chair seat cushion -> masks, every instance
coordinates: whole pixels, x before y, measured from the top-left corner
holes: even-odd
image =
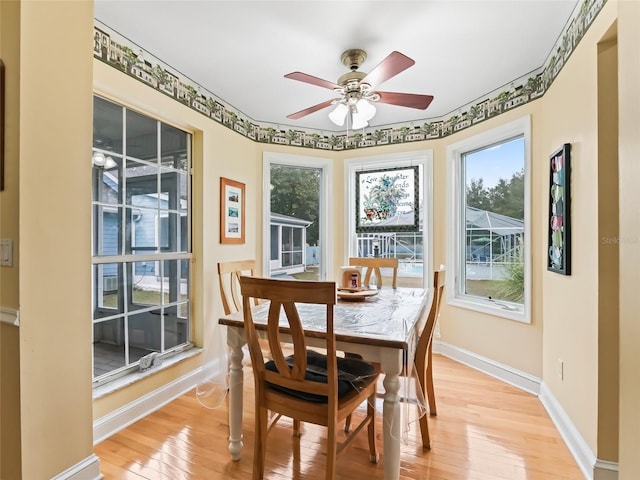
[[[354,390],[358,390],[368,384],[370,379],[376,372],[374,367],[370,363],[354,358],[343,358],[337,357],[338,379],[338,396],[339,398],[349,393]],[[307,368],[305,376],[306,380],[324,383],[327,383],[327,356],[312,350],[307,350]],[[312,394],[286,388],[271,384],[269,388],[305,400],[321,403],[327,403],[328,400],[326,396]],[[271,360],[265,363],[265,368],[274,372],[278,371],[274,361]],[[288,366],[293,367],[294,356],[292,355],[286,358]]]

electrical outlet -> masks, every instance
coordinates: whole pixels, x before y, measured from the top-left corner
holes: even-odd
[[[557,371],[558,377],[562,382],[564,379],[564,362],[562,359],[558,359],[557,364]]]
[[[0,266],[4,266],[11,267],[13,266],[13,239],[0,239]]]

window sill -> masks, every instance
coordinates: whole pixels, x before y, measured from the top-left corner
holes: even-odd
[[[510,304],[493,302],[483,298],[466,296],[464,297],[457,297],[448,301],[449,305],[479,312],[481,313],[529,324],[531,323],[530,319],[524,306],[512,309]]]
[[[128,387],[133,384],[158,372],[168,368],[176,364],[200,354],[204,350],[201,348],[190,348],[162,358],[162,362],[156,367],[141,371],[136,368],[132,371],[102,385],[97,386],[93,388],[93,399],[94,401],[115,392]]]

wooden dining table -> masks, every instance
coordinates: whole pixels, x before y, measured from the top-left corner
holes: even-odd
[[[379,363],[384,374],[383,431],[384,480],[398,480],[400,476],[400,448],[401,442],[400,375],[403,369],[403,353],[411,351],[426,320],[430,290],[421,288],[381,287],[377,294],[358,301],[338,299],[334,312],[334,326],[337,350],[359,354],[366,360]],[[228,327],[227,343],[231,349],[229,371],[229,450],[234,461],[239,460],[242,448],[243,384],[243,347],[246,343],[242,313],[239,312],[219,318],[219,323]],[[323,346],[321,337],[325,329],[325,310],[323,305],[299,304],[298,308],[304,327],[308,346]],[[252,315],[259,334],[266,334],[266,322],[268,310],[268,302],[252,308]]]

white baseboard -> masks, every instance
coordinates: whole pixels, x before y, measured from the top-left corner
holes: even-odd
[[[570,419],[560,404],[543,382],[539,398],[542,403],[573,456],[586,479],[594,479],[594,467],[596,463],[596,456]]]
[[[91,455],[80,462],[61,473],[51,478],[51,480],[99,480],[103,478],[99,468],[99,458],[94,454]]]
[[[4,307],[0,307],[0,323],[5,323],[10,324],[15,326],[19,326],[19,311],[15,309]]]
[[[529,374],[500,363],[467,350],[439,341],[434,341],[433,346],[433,352],[438,353],[498,379],[532,394],[539,395],[540,391],[541,379]]]
[[[601,460],[597,459],[594,468],[594,480],[618,480],[618,462],[613,462]]]
[[[100,418],[94,421],[93,426],[93,431],[94,445],[102,441],[172,401],[195,387],[203,378],[203,369],[200,367],[169,383]]]
[[[474,353],[440,341],[434,341],[433,352],[438,353],[521,389],[538,396],[540,400],[570,451],[586,480],[618,480],[618,464],[616,463],[597,459],[593,452],[560,404],[542,380],[526,373]]]
[[[539,398],[568,447],[582,472],[587,480],[618,480],[618,464],[615,462],[606,461],[598,459],[572,422],[558,401],[543,382]]]

